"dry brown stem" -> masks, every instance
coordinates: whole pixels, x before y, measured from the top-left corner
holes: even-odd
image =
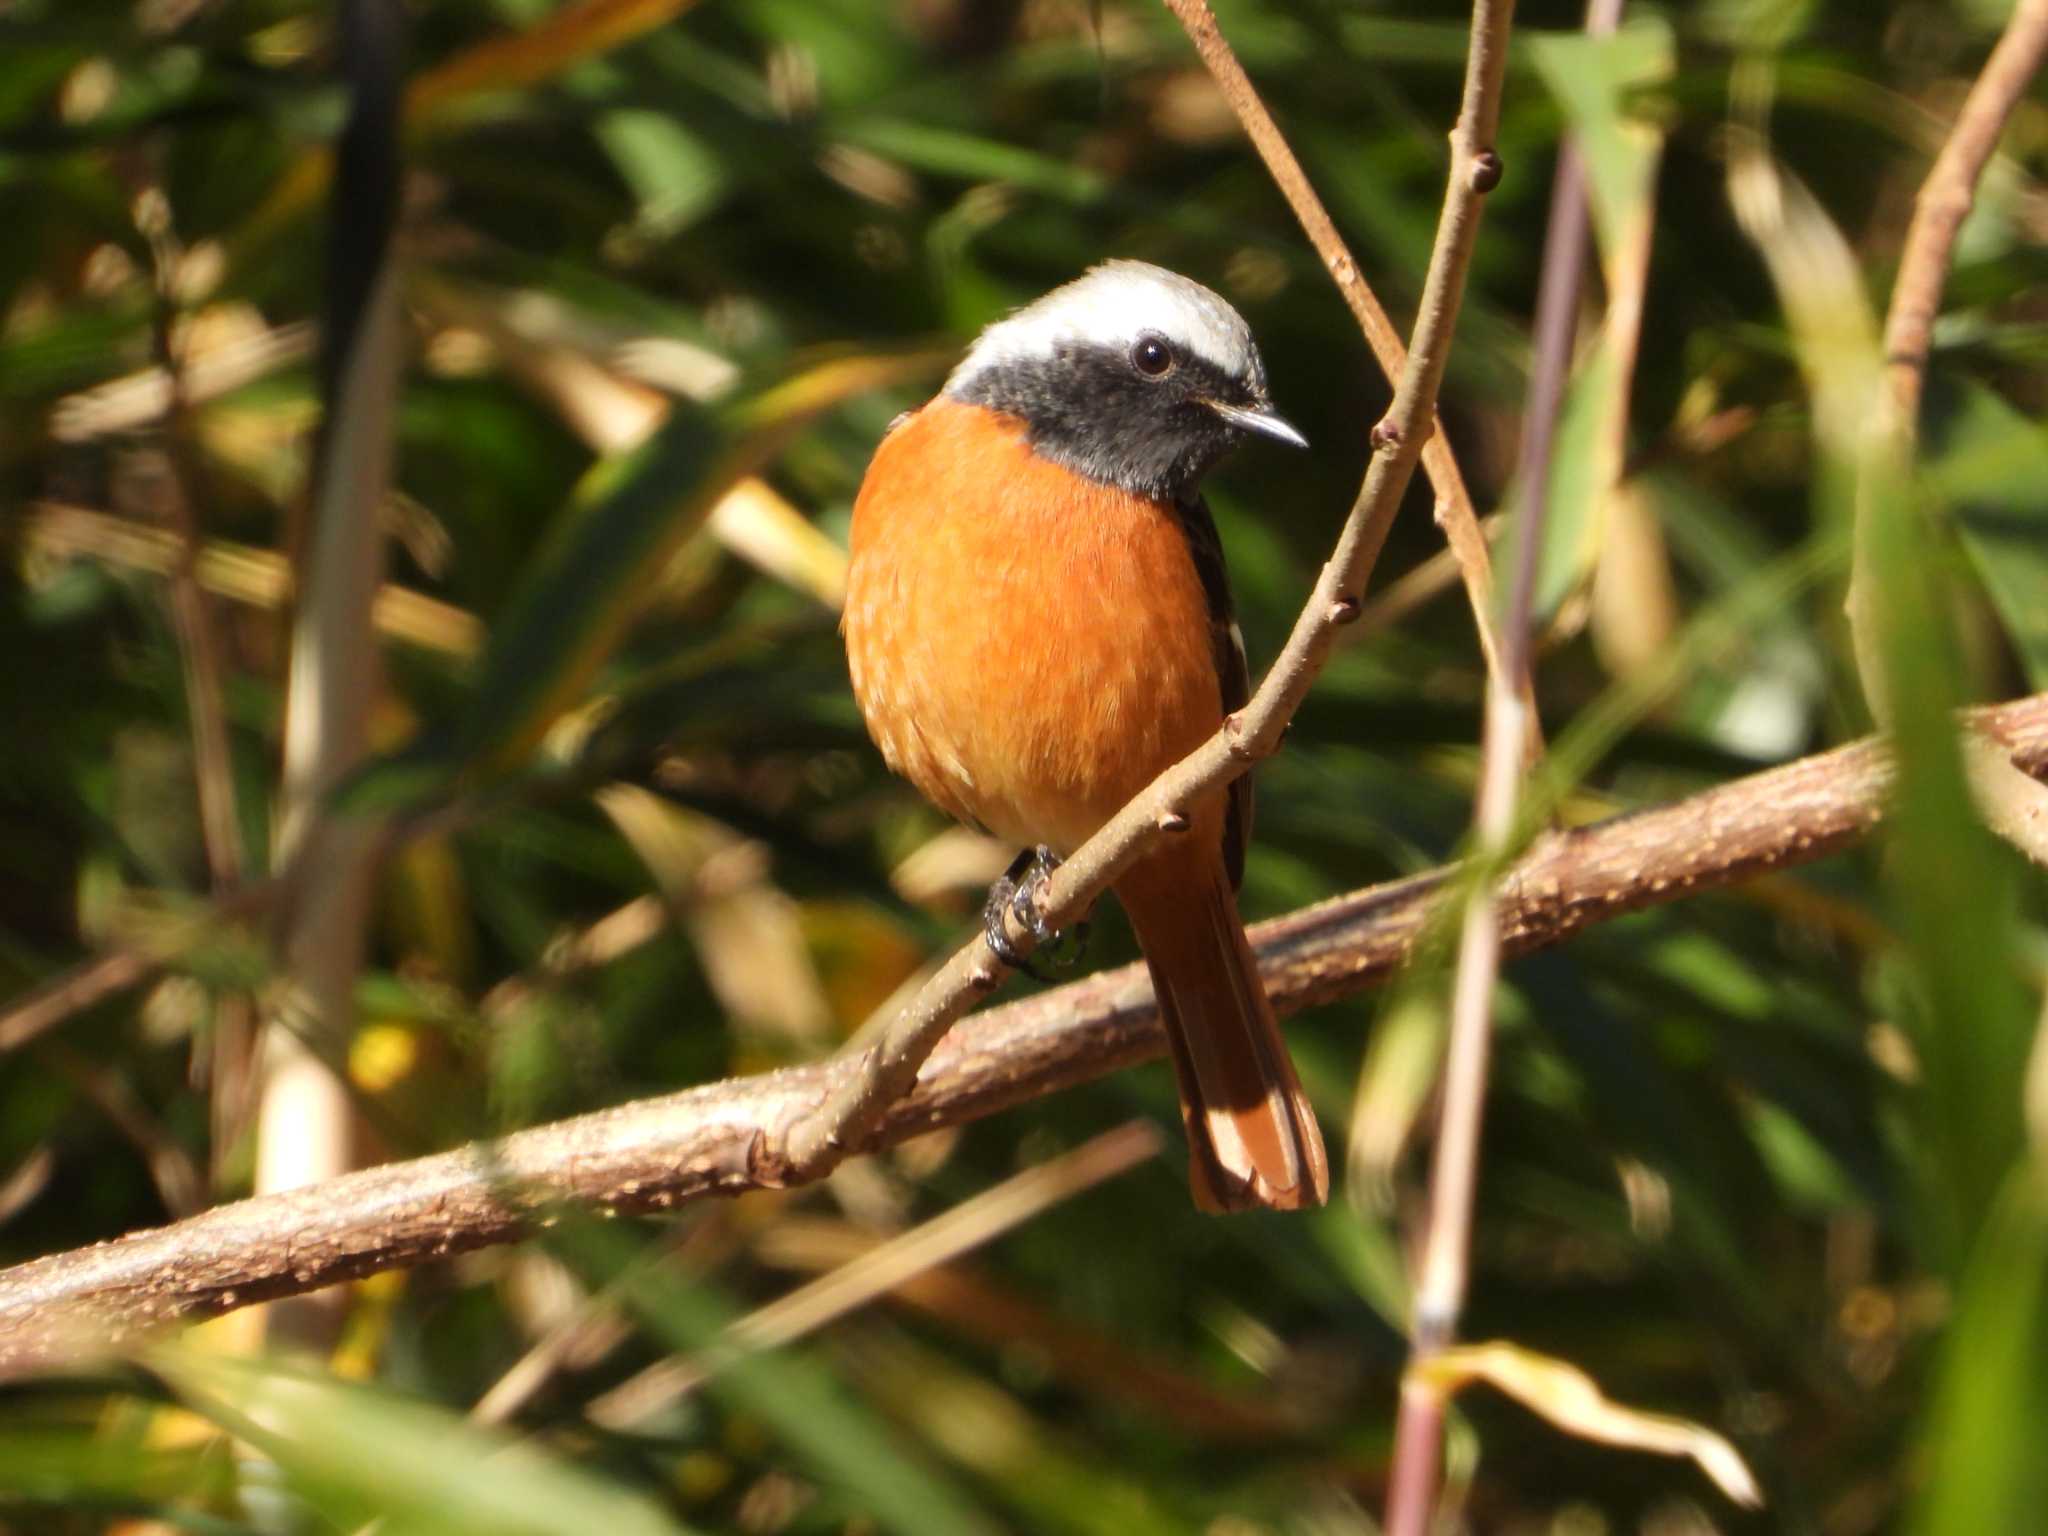
[[[773,1156],[795,1125],[813,1117],[860,1076],[858,1060],[843,1057],[627,1105],[426,1158],[351,1173],[317,1186],[259,1197],[106,1244],[40,1259],[0,1274],[0,1377],[119,1347],[148,1329],[524,1237],[561,1200],[621,1211],[668,1211],[694,1200],[819,1177]],[[1853,844],[1883,818],[1891,778],[1887,751],[1873,739],[1727,784],[1686,800],[1546,837],[1501,882],[1499,910],[1503,952],[1511,956],[1559,942],[1589,925],[1828,856]],[[1164,1045],[1144,968],[1133,965],[974,1017],[932,1054],[913,1093],[890,1104],[853,1150],[865,1151],[1070,1087],[1161,1053]],[[1353,893],[1258,926],[1253,933],[1267,987],[1282,1013],[1346,996],[1385,980],[1426,932],[1454,871],[1442,871]],[[1972,723],[2031,775],[2048,773],[2048,693],[1976,713]]]

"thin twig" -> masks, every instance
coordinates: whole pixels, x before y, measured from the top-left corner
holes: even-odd
[[[1882,400],[1889,417],[1874,424],[1872,474],[1890,478],[1909,463],[1918,438],[1918,422],[1934,325],[1958,233],[1975,200],[1977,183],[2013,112],[2048,51],[2048,0],[2020,0],[1944,140],[1916,197],[1885,322],[1882,344],[1887,386]],[[1887,714],[1873,575],[1869,572],[1868,525],[1874,512],[1874,487],[1866,483],[1858,500],[1851,572],[1844,605],[1859,677],[1871,714],[1883,725]]]
[[[1444,1408],[1440,1392],[1430,1388],[1426,1367],[1454,1339],[1468,1284],[1471,1227],[1501,944],[1498,892],[1482,877],[1466,899],[1451,1002],[1441,1116],[1430,1179],[1428,1213],[1411,1327],[1412,1349],[1399,1400],[1384,1524],[1389,1536],[1424,1536],[1431,1522],[1440,1476]],[[1487,863],[1507,856],[1515,835],[1528,721],[1530,634],[1536,581],[1548,523],[1551,456],[1573,348],[1589,236],[1585,166],[1575,136],[1567,135],[1559,148],[1538,297],[1532,370],[1517,475],[1520,492],[1514,582],[1503,638],[1503,670],[1489,678],[1474,836],[1477,855]],[[1587,31],[1608,34],[1618,23],[1622,0],[1591,0]]]
[[[1184,29],[1345,300],[1387,379],[1398,382],[1407,370],[1407,352],[1400,335],[1363,274],[1289,144],[1227,42],[1205,0],[1163,0]],[[1501,663],[1493,601],[1491,560],[1477,511],[1442,426],[1432,406],[1429,438],[1422,451],[1422,466],[1437,494],[1436,515],[1465,585],[1488,672],[1498,671]]]
[[[138,947],[107,950],[46,980],[14,1000],[0,1014],[0,1055],[21,1047],[74,1015],[147,980],[161,969],[162,961]]]
[[[190,1220],[0,1271],[0,1379],[117,1349],[150,1329],[521,1238],[554,1202],[572,1200],[613,1211],[668,1211],[697,1200],[798,1181],[785,1162],[765,1155],[859,1076],[859,1062],[845,1057],[646,1100],[431,1157],[360,1171],[323,1184],[219,1207]],[[1591,925],[1834,855],[1865,837],[1886,815],[1894,776],[1885,745],[1869,740],[1723,785],[1675,804],[1544,837],[1500,884],[1502,950],[1510,957],[1557,943]],[[853,1150],[870,1150],[1068,1088],[1161,1053],[1165,1045],[1144,968],[1137,964],[975,1016],[935,1053],[912,1095],[892,1105]],[[1350,894],[1254,928],[1267,991],[1282,1014],[1350,995],[1388,979],[1429,931],[1458,872],[1447,870]],[[2048,774],[2048,693],[1966,716],[2029,774]]]
[[[2019,0],[1983,69],[1975,81],[1916,198],[1887,315],[1883,339],[1887,370],[1903,431],[1915,431],[1933,329],[1957,234],[1973,205],[1978,182],[2012,114],[2048,53],[2048,0]]]
[[[583,1293],[573,1274],[544,1251],[520,1255],[555,1272],[565,1284],[578,1287],[578,1296],[507,1371],[473,1403],[468,1417],[477,1424],[508,1423],[566,1364],[588,1369],[632,1337],[633,1329],[620,1303],[628,1287],[652,1267],[692,1276],[706,1273],[735,1250],[729,1209],[705,1213],[704,1219],[672,1226],[666,1236],[595,1292]]]
[[[1251,702],[1201,747],[1155,779],[1059,868],[1042,893],[1041,914],[1056,927],[1079,919],[1111,881],[1157,839],[1188,823],[1183,808],[1214,792],[1271,754],[1346,625],[1358,617],[1361,595],[1429,433],[1474,246],[1482,201],[1501,179],[1501,165],[1494,150],[1512,0],[1478,0],[1461,112],[1452,134],[1448,185],[1410,352],[1389,411],[1372,430],[1373,458],[1332,554],[1281,652]],[[815,1173],[867,1139],[889,1107],[913,1085],[921,1065],[953,1022],[998,985],[1006,971],[984,935],[954,955],[877,1041],[861,1043],[861,1068],[820,1111],[792,1127],[786,1143],[763,1154],[794,1172]],[[1007,935],[1019,953],[1030,953],[1034,936],[1013,918]]]
[[[10,1002],[0,1013],[0,1055],[20,1048],[73,1016],[156,976],[176,955],[197,948],[217,927],[242,922],[278,900],[283,882],[272,880],[245,883],[226,899],[215,902],[194,917],[185,935],[159,943],[131,944],[104,951],[52,977]]]
[[[1447,547],[1437,551],[1385,586],[1366,603],[1352,631],[1353,640],[1391,628],[1407,619],[1460,580],[1463,568],[1454,551]],[[1489,544],[1495,541],[1503,524],[1502,514],[1496,513],[1480,521],[1480,531]]]
[[[38,1053],[77,1089],[136,1150],[146,1167],[166,1210],[174,1216],[187,1217],[204,1208],[208,1186],[190,1155],[113,1066],[100,1064],[62,1042],[51,1042]]]

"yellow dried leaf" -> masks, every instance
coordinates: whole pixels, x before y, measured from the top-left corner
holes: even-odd
[[[1485,1381],[1576,1437],[1665,1455],[1690,1457],[1734,1502],[1753,1509],[1763,1505],[1762,1492],[1736,1448],[1722,1436],[1684,1419],[1626,1408],[1606,1398],[1592,1378],[1574,1365],[1499,1341],[1446,1350],[1410,1366],[1410,1377],[1447,1398],[1475,1381]]]

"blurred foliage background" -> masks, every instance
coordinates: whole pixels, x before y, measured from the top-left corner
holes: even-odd
[[[1249,318],[1311,457],[1247,449],[1211,483],[1255,666],[1275,652],[1354,491],[1388,386],[1171,18],[1134,0],[411,0],[407,24],[392,485],[364,526],[388,543],[370,768],[348,793],[406,832],[379,869],[342,1063],[371,1161],[825,1052],[962,936],[1007,854],[950,829],[883,772],[854,715],[834,627],[844,526],[871,445],[979,325],[1111,254],[1154,259],[1221,288]],[[821,1188],[584,1229],[357,1286],[312,1365],[252,1364],[246,1314],[205,1327],[153,1370],[46,1381],[0,1397],[0,1526],[9,1531],[796,1531],[1333,1532],[1373,1528],[1405,1331],[1403,1263],[1426,1161],[1400,1145],[1437,1015],[1429,978],[1299,1020],[1296,1055],[1349,1175],[1310,1217],[1201,1218],[1186,1199],[1169,1076],[1155,1065],[846,1167]],[[13,1263],[246,1195],[256,1177],[259,1031],[294,1027],[258,883],[243,927],[200,915],[274,867],[294,587],[305,571],[328,226],[332,143],[347,110],[330,8],[299,0],[4,0],[0,14],[0,709],[0,986],[18,996],[112,945],[166,965],[0,1056],[0,1256]],[[1467,1331],[1575,1361],[1619,1399],[1710,1424],[1742,1446],[1770,1502],[1743,1514],[1689,1466],[1574,1440],[1498,1398],[1461,1398],[1450,1463],[1466,1529],[1521,1533],[2019,1531],[1994,1512],[2048,1508],[2039,1436],[2048,1358],[2048,1224],[2021,1123],[2026,1041],[2010,1010],[2044,955],[2038,902],[1998,852],[1964,840],[1944,885],[1953,967],[2010,982],[1916,1024],[1914,912],[1877,849],[1613,923],[1507,971]],[[1577,8],[1524,0],[1487,220],[1443,409],[1482,512],[1508,493],[1552,156],[1566,124],[1630,140],[1641,176],[1602,212],[1653,220],[1639,357],[1624,378],[1583,363],[1573,405],[1586,440],[1626,425],[1616,474],[1562,453],[1537,691],[1553,733],[1648,668],[1672,678],[1580,785],[1578,813],[1666,801],[1868,729],[1841,616],[1841,515],[1808,385],[1813,360],[1727,190],[1736,144],[1761,145],[1818,200],[1881,311],[1915,188],[2006,10],[1997,0],[1713,0],[1649,7],[1605,50],[1550,46]],[[1923,544],[1960,642],[1938,681],[1954,697],[2007,697],[2048,683],[2048,448],[2041,436],[2048,107],[2023,102],[1961,242],[1929,388]],[[1419,485],[1375,585],[1414,570],[1412,607],[1345,645],[1261,780],[1246,910],[1260,917],[1453,857],[1469,817],[1483,671]],[[1218,16],[1392,311],[1411,312],[1436,217],[1465,41],[1452,0],[1229,0]],[[987,1188],[1134,1119],[1166,1127],[1166,1150],[792,1343],[624,1414],[615,1393],[662,1357]],[[1134,952],[1105,911],[1090,963]]]

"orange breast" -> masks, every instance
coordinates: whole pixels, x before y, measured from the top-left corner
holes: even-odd
[[[855,696],[885,759],[943,809],[1020,844],[1040,842],[1070,852],[1152,777],[1213,733],[1222,719],[1208,608],[1184,537],[1169,507],[1088,481],[1034,454],[1013,419],[940,397],[889,434],[878,448],[854,508],[845,632]],[[1221,799],[1203,809],[1202,823],[1221,818]]]

